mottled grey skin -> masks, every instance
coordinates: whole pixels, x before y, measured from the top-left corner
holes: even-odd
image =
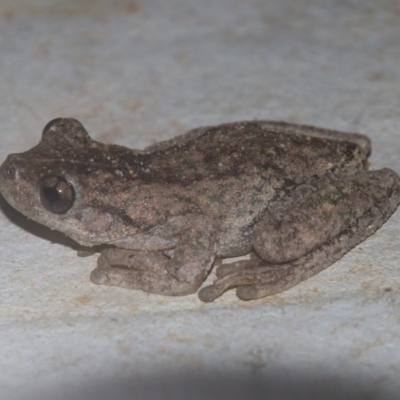
[[[62,232],[84,246],[102,246],[97,268],[90,274],[93,283],[118,286],[166,295],[186,295],[197,291],[217,259],[252,253],[251,260],[218,266],[216,282],[199,291],[200,300],[211,301],[230,288],[237,287],[238,297],[248,300],[275,294],[293,286],[326,268],[381,226],[400,204],[400,178],[392,170],[367,171],[370,142],[366,136],[278,122],[258,121],[233,123],[196,129],[169,141],[159,143],[142,151],[93,141],[78,120],[61,118],[52,121],[45,127],[40,144],[25,153],[9,155],[0,168],[0,191],[10,204],[31,219]]]

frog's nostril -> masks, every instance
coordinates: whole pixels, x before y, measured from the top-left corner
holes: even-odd
[[[18,158],[18,154],[10,154],[6,159],[0,166],[0,185],[3,186],[8,182],[15,182],[20,179],[20,175],[23,170],[20,164],[20,158]]]
[[[11,154],[9,155],[8,155],[6,159],[0,167],[0,175],[2,179],[13,179],[18,178],[18,170],[15,166],[15,160],[17,155]]]

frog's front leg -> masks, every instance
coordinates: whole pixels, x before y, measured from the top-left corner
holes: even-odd
[[[204,216],[187,216],[182,226],[171,226],[166,229],[169,235],[173,235],[177,244],[175,248],[165,251],[148,250],[143,251],[109,248],[103,250],[98,260],[98,266],[91,274],[92,283],[114,286],[118,286],[131,289],[137,289],[156,294],[177,296],[190,294],[196,292],[206,277],[214,261],[216,244],[214,228],[210,219]]]
[[[230,266],[221,266],[217,274],[218,278],[212,285],[201,290],[198,295],[202,301],[212,301],[226,290],[237,286],[237,296],[245,300],[256,299],[281,292],[290,288],[321,271],[339,259],[347,252],[374,232],[389,218],[400,202],[400,177],[388,168],[379,171],[361,172],[352,176],[314,178],[308,184],[296,189],[289,198],[272,206],[254,229],[253,245],[260,259]]]

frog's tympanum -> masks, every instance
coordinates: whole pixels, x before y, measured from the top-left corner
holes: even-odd
[[[251,254],[251,259],[218,266],[214,283],[198,291],[202,301],[210,302],[230,288],[237,288],[237,296],[244,300],[256,299],[284,291],[325,269],[378,229],[396,209],[400,201],[400,177],[389,168],[369,172],[367,158],[371,149],[370,140],[365,136],[279,122],[259,121],[229,123],[217,126],[198,128],[174,139],[151,146],[142,151],[93,141],[79,121],[60,117],[48,123],[37,146],[24,153],[9,155],[0,170],[0,189],[3,196],[12,206],[31,219],[63,233],[82,245],[101,249],[97,267],[91,274],[92,282],[172,296],[187,295],[197,291],[215,264],[221,264],[220,259]]]

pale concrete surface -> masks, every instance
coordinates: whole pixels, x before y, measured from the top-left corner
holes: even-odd
[[[388,1],[234,0],[161,0],[111,1],[1,0],[0,5],[0,73],[1,163],[8,153],[26,150],[38,142],[44,123],[57,116],[71,116],[81,120],[95,139],[139,148],[198,126],[245,119],[276,119],[365,133],[373,139],[372,169],[388,166],[400,173],[400,9],[397,2]],[[182,298],[170,298],[90,284],[89,276],[97,257],[78,258],[62,237],[22,218],[3,204],[0,220],[1,261],[0,284],[0,399],[152,399],[253,398],[396,399],[400,390],[400,280],[399,211],[378,232],[324,272],[286,293],[254,302],[239,302],[231,292],[211,304],[202,304],[195,295]]]

